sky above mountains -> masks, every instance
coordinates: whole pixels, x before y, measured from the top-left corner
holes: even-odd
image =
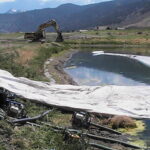
[[[84,5],[93,3],[97,3],[107,1],[111,1],[109,0],[0,0],[0,13],[4,13],[11,9],[24,10],[24,11],[29,10],[37,9],[48,8],[53,8],[58,6],[62,4],[69,3],[77,4],[80,5]]]

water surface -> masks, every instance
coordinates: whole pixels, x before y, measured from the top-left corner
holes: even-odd
[[[101,55],[95,56],[90,52],[80,52],[78,53],[73,55],[71,59],[65,64],[65,71],[80,85],[88,85],[92,86],[101,85],[124,85],[128,86],[141,85],[150,85],[150,68],[139,62],[135,60],[130,59],[126,57],[120,56],[115,56]]]

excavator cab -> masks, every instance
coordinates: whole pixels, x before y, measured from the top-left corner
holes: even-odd
[[[25,33],[24,38],[25,39],[27,39],[33,41],[31,42],[38,41],[43,41],[41,40],[46,39],[45,34],[44,36],[43,31],[39,32],[27,33]]]

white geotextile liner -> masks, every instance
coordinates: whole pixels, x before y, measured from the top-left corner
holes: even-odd
[[[92,52],[93,54],[93,56],[104,55],[108,55],[112,56],[110,55],[115,56],[121,56],[129,58],[135,60],[139,61],[139,62],[144,64],[145,65],[150,67],[150,56],[143,56],[137,55],[125,54],[111,53],[106,53],[103,51],[96,51]]]
[[[50,105],[73,108],[83,109],[90,112],[104,113],[108,114],[121,115],[125,115],[138,118],[150,118],[150,86],[93,86],[95,87],[87,86],[83,86],[61,85],[50,85],[49,83],[43,82],[34,81],[24,78],[17,78],[12,75],[6,71],[0,70],[0,86],[9,90],[24,98],[32,100]]]

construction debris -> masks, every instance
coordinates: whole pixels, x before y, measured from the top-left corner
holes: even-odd
[[[92,122],[91,121],[90,114],[85,112],[76,112],[73,114],[72,121],[72,125],[74,126],[81,127],[90,128],[88,127],[93,126],[100,129],[110,132],[116,134],[121,135],[122,133],[107,127],[97,124],[96,124]]]
[[[0,108],[0,120],[4,120],[6,118],[6,114],[4,110]]]
[[[142,148],[128,143],[126,142],[125,142],[111,138],[107,138],[105,137],[99,136],[92,134],[87,133],[80,130],[65,128],[54,126],[50,124],[44,123],[42,121],[42,124],[49,126],[53,131],[60,132],[63,134],[72,135],[69,137],[76,138],[80,138],[78,139],[85,137],[83,138],[87,138],[99,141],[103,141],[107,143],[115,143],[120,144],[126,147],[137,149],[142,149]],[[103,145],[97,144],[90,144],[88,143],[90,146],[95,147],[106,150],[114,150]]]
[[[9,116],[17,118],[22,118],[26,117],[26,114],[25,107],[22,103],[18,102],[15,100],[16,96],[14,93],[10,92],[7,90],[3,88],[0,88],[0,101],[1,99],[0,108],[1,110],[5,111],[5,113]]]

